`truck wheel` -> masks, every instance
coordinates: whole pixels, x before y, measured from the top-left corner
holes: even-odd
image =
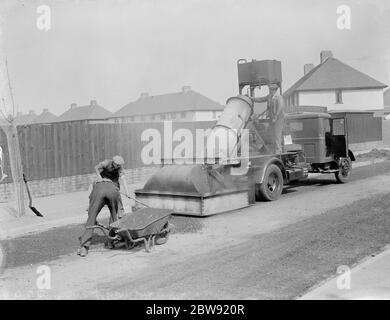
[[[271,201],[277,200],[280,196],[282,192],[283,188],[283,177],[282,173],[280,169],[277,165],[272,164],[267,167],[264,178],[263,183],[259,184],[256,184],[256,200],[260,200]]]
[[[351,175],[352,171],[352,164],[350,159],[349,158],[341,159],[339,171],[335,173],[335,175],[337,182],[342,183],[346,183],[349,179]]]

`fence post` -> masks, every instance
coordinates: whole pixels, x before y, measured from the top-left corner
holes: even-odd
[[[26,214],[24,191],[23,169],[22,165],[20,151],[18,135],[16,127],[13,123],[10,124],[3,127],[6,134],[9,153],[9,158],[14,189],[18,209],[17,213],[17,217],[20,217]]]

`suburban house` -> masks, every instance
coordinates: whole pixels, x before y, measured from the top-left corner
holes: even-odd
[[[331,51],[322,51],[320,55],[320,64],[316,66],[307,63],[304,67],[304,75],[283,94],[288,107],[311,105],[324,106],[331,110],[373,110],[382,111],[384,106],[384,96],[383,92],[387,85],[357,70],[335,58]]]
[[[151,96],[146,93],[142,93],[140,97],[135,101],[129,103],[123,107],[112,116],[110,121],[119,123],[134,122],[165,121],[163,120],[182,121],[205,121],[216,120],[223,111],[224,106],[193,90],[188,86],[183,86],[180,92]]]
[[[101,106],[97,104],[97,100],[91,100],[90,104],[83,106],[79,106],[78,107],[76,103],[72,103],[69,109],[62,114],[57,118],[57,122],[69,121],[90,120],[104,120],[112,116],[112,113]]]
[[[34,120],[33,118],[33,123],[49,123],[56,122],[58,118],[58,117],[45,108],[46,109],[43,109],[42,113],[36,116]]]
[[[390,118],[390,89],[387,89],[384,93],[384,115],[386,120],[389,120]]]
[[[17,114],[14,121],[15,125],[25,125],[34,123],[34,119],[35,120],[37,116],[34,110],[30,110],[29,113],[25,114],[24,114],[21,112],[17,112]]]

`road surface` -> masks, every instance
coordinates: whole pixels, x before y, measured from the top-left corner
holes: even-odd
[[[86,259],[76,257],[77,239],[83,228],[78,224],[2,242],[2,249],[6,253],[3,265],[4,269],[0,279],[0,297],[41,298],[124,298],[141,299],[158,298],[167,299],[172,298],[277,299],[298,297],[311,288],[335,273],[338,266],[343,265],[352,266],[366,256],[377,253],[390,242],[388,232],[390,225],[388,192],[390,185],[390,161],[371,166],[354,169],[352,181],[345,185],[334,184],[334,176],[322,176],[285,188],[284,195],[277,202],[259,203],[249,208],[200,220],[204,227],[196,233],[174,234],[166,245],[158,247],[149,255],[140,248],[130,251],[117,250],[109,251],[103,248],[101,236],[95,238],[95,245]],[[51,271],[51,290],[41,290],[37,288],[37,268],[42,265],[48,265]]]

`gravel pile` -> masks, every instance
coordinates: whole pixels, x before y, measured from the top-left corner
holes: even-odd
[[[177,216],[173,216],[170,221],[174,226],[174,233],[182,233],[180,234],[189,233],[195,233],[199,231],[203,228],[203,219],[199,217],[193,217]]]

